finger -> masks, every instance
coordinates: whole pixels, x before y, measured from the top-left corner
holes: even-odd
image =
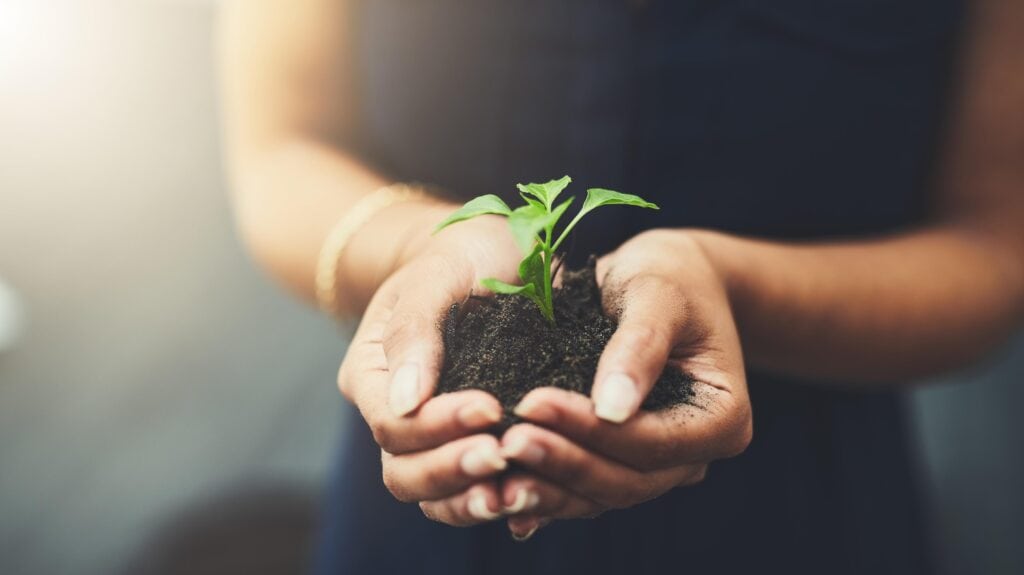
[[[554,264],[552,270],[552,287],[561,287],[563,283],[565,270],[565,257],[556,254],[554,257]]]
[[[619,324],[600,358],[592,391],[597,416],[612,423],[622,423],[634,414],[664,369],[686,319],[686,304],[682,293],[671,283],[652,276],[634,276],[624,284],[607,292],[614,294],[608,304],[618,312]]]
[[[365,398],[357,404],[378,445],[388,452],[396,455],[436,448],[450,441],[493,428],[502,418],[502,410],[497,400],[489,394],[480,390],[467,390],[444,394],[430,399],[414,414],[404,417],[398,417],[389,409],[380,393],[387,383],[382,380],[375,390],[368,386]]]
[[[442,322],[451,304],[470,292],[472,275],[465,265],[444,256],[429,256],[407,268],[393,280],[400,288],[395,288],[400,294],[393,306],[392,313],[384,330],[382,343],[391,379],[389,387],[389,405],[396,416],[404,416],[412,412],[433,393],[443,360]]]
[[[519,424],[509,429],[502,438],[502,456],[518,463],[532,472],[606,508],[623,508],[651,499],[677,484],[683,479],[681,470],[676,468],[648,473],[641,473],[585,450],[562,436],[531,424]]]
[[[387,363],[382,344],[383,334],[391,314],[391,298],[381,289],[369,304],[348,346],[338,374],[338,386],[344,397],[356,403],[356,386],[364,381],[363,375],[375,374],[379,376],[387,376]]]
[[[425,516],[436,521],[459,527],[475,525],[501,518],[499,496],[496,482],[488,481],[474,485],[460,494],[441,500],[421,502],[420,507]]]
[[[416,413],[404,417],[395,415],[388,405],[389,373],[382,343],[388,319],[393,315],[388,308],[386,293],[371,303],[350,344],[338,375],[338,385],[343,394],[356,405],[370,428],[377,443],[388,453],[398,454],[432,448],[457,438],[488,429],[500,421],[503,414],[500,404],[491,394],[477,390],[467,390],[444,394],[427,400]]]
[[[556,485],[533,474],[516,473],[503,479],[500,490],[503,505],[502,513],[507,516],[522,516],[543,517],[559,519],[584,518],[595,517],[605,510],[601,505]]]
[[[500,454],[497,439],[490,435],[481,434],[454,441],[435,449],[403,455],[393,455],[382,451],[382,464],[384,484],[399,501],[408,502],[442,499],[456,494],[481,480],[495,475],[507,468],[507,461]]]
[[[516,474],[504,479],[501,489],[504,506],[503,512],[508,518],[507,525],[514,540],[521,541],[527,540],[539,529],[554,519],[595,518],[605,510],[599,504],[573,494],[567,490],[533,476],[524,474]],[[699,465],[685,473],[679,486],[693,485],[703,480],[706,474],[707,465]]]
[[[507,523],[510,533],[513,539],[518,542],[524,542],[530,539],[539,530],[551,522],[551,519],[534,516],[515,516],[508,518]]]
[[[716,386],[702,386],[701,407],[685,404],[657,412],[641,411],[622,424],[612,424],[597,417],[591,400],[580,394],[552,387],[538,388],[527,394],[515,409],[516,416],[550,429],[585,447],[637,470],[646,471],[669,468],[682,464],[695,464],[733,456],[743,451],[750,442],[752,430],[748,404]]]

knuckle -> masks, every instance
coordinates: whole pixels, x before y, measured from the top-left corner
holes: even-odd
[[[653,349],[663,350],[671,348],[671,338],[667,330],[647,323],[632,323],[623,329],[620,338],[620,351],[631,356],[642,353],[648,352]]]
[[[384,349],[391,350],[397,347],[409,345],[429,335],[431,324],[423,314],[405,311],[397,313],[392,318],[385,330],[383,338]]]
[[[657,329],[648,324],[632,324],[624,331],[622,339],[624,346],[633,350],[640,350],[648,348],[657,343],[660,335]]]
[[[665,323],[677,324],[684,320],[687,308],[688,295],[678,282],[671,278],[657,273],[639,272],[626,282],[626,288],[634,301],[641,302],[645,305],[640,306],[647,314],[654,314]],[[624,312],[629,313],[629,306]]]
[[[706,477],[708,468],[707,465],[701,465],[689,473],[679,484],[680,487],[687,487],[696,485],[704,481]]]
[[[753,438],[753,421],[749,404],[743,404],[742,406],[735,409],[728,427],[728,431],[725,440],[722,445],[722,457],[728,458],[737,456],[743,453],[749,446]]]
[[[351,387],[351,379],[350,374],[349,362],[347,359],[342,362],[337,375],[337,385],[340,392],[345,398],[351,401],[353,400],[353,395]]]
[[[392,453],[398,451],[394,431],[386,420],[377,418],[367,421],[375,442],[385,451]]]
[[[620,343],[622,351],[630,354],[647,349],[657,338],[653,327],[645,324],[633,324],[624,328],[618,340]]]
[[[409,267],[402,267],[395,272],[387,276],[382,282],[370,301],[370,305],[379,304],[384,306],[388,306],[393,303],[393,299],[400,290],[402,285],[407,279]]]
[[[656,296],[660,297],[667,290],[672,290],[676,289],[676,283],[666,278],[661,274],[644,271],[639,271],[628,280],[627,285],[629,291],[635,294],[649,297]]]
[[[427,502],[420,502],[419,507],[424,516],[429,520],[437,522],[442,522],[439,516],[434,509],[432,505]]]
[[[394,498],[402,502],[413,502],[416,500],[411,495],[406,485],[402,482],[389,463],[385,461],[382,467],[382,479],[385,486]]]
[[[450,477],[434,466],[425,466],[421,469],[418,481],[420,482],[423,490],[430,493],[437,493],[443,489],[449,482]]]
[[[731,443],[728,447],[727,456],[732,457],[737,456],[744,452],[749,446],[753,438],[753,427],[752,422],[748,417],[744,423],[740,425]]]

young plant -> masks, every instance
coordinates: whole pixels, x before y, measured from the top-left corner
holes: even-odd
[[[556,200],[572,180],[569,176],[542,184],[517,184],[519,191],[526,204],[513,210],[498,196],[491,194],[480,196],[471,200],[440,223],[434,233],[452,224],[486,214],[506,215],[512,235],[525,256],[517,269],[522,285],[512,285],[493,278],[481,280],[483,286],[495,293],[522,295],[534,302],[548,321],[555,322],[552,298],[552,268],[555,254],[574,227],[586,214],[601,206],[614,205],[627,205],[645,208],[659,209],[657,205],[646,201],[638,196],[599,188],[589,188],[583,206],[571,221],[557,235],[555,231],[560,219],[575,199],[571,197],[556,206]]]

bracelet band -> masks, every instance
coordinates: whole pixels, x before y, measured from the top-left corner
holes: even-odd
[[[317,261],[315,282],[316,298],[319,308],[328,316],[336,318],[340,315],[337,287],[339,262],[343,251],[353,236],[376,214],[387,207],[424,196],[420,189],[403,183],[398,183],[380,188],[357,201],[338,221],[328,234],[321,248]]]

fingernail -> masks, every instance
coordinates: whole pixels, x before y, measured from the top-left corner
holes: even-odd
[[[551,422],[556,418],[556,411],[548,404],[544,402],[528,396],[521,401],[513,410],[514,414],[522,418],[536,421]]]
[[[497,471],[501,471],[507,467],[507,462],[499,454],[497,449],[492,446],[485,445],[471,449],[464,453],[460,461],[460,466],[465,473],[473,477],[482,477],[492,474]]]
[[[518,542],[524,542],[531,538],[537,531],[540,527],[540,522],[534,522],[531,527],[524,532],[518,532],[514,530],[509,525],[510,532],[513,539]]]
[[[535,508],[539,503],[539,495],[534,491],[524,488],[520,488],[516,493],[515,498],[512,504],[507,506],[503,510],[505,514],[512,515]]]
[[[500,408],[496,405],[485,403],[472,403],[463,407],[458,411],[457,416],[458,420],[464,427],[471,428],[478,428],[487,427],[496,424],[501,420],[502,414]]]
[[[515,541],[520,542],[524,542],[528,540],[536,533],[539,528],[539,524],[525,533],[521,535],[514,532],[512,533],[512,537]]]
[[[488,508],[487,503],[486,496],[480,492],[471,496],[468,505],[469,513],[475,518],[481,520],[488,521],[496,519],[501,516],[500,513],[493,512]]]
[[[523,437],[516,437],[506,446],[502,448],[501,455],[506,459],[512,459],[524,463],[532,465],[538,465],[542,462],[546,455],[544,450],[541,446],[534,443]]]
[[[635,382],[629,376],[619,373],[613,373],[605,378],[594,399],[596,415],[600,418],[615,423],[622,423],[630,417],[638,402],[638,396]]]
[[[401,366],[395,373],[391,381],[389,392],[389,406],[396,416],[404,416],[416,409],[419,404],[419,370],[416,364],[409,363]]]

